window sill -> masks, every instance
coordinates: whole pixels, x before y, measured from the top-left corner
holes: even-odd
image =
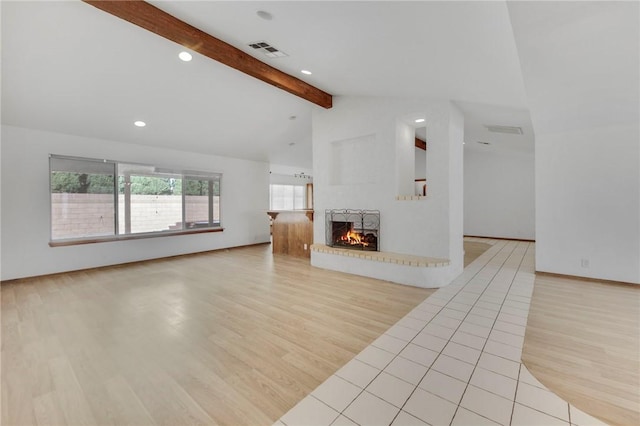
[[[159,232],[132,234],[125,235],[98,237],[95,237],[49,241],[49,247],[58,247],[108,242],[145,239],[151,238],[175,236],[196,234],[218,232],[223,232],[225,228],[219,227],[213,228],[191,229],[186,230]]]

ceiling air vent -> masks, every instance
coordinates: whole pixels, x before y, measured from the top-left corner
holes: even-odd
[[[488,131],[496,133],[512,134],[516,134],[521,135],[523,134],[522,128],[520,127],[509,126],[491,125],[485,125]]]
[[[266,42],[262,41],[247,44],[254,49],[260,51],[268,57],[273,58],[285,57],[289,55],[272,46]]]
[[[481,141],[477,141],[478,144],[486,145],[490,145],[490,143],[489,142]]]

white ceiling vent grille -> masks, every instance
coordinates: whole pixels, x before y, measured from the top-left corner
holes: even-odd
[[[523,133],[522,128],[520,127],[509,126],[491,125],[485,125],[488,131],[496,133],[513,134],[522,135]]]
[[[260,41],[256,42],[247,44],[254,49],[260,51],[268,57],[273,58],[285,57],[289,55],[272,46],[268,43],[264,41]]]

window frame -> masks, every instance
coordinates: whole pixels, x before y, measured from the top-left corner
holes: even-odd
[[[220,232],[224,231],[222,224],[222,205],[221,201],[223,174],[219,172],[210,172],[175,169],[166,169],[148,164],[91,158],[49,154],[49,246],[55,247],[117,241],[121,241],[203,233]],[[114,174],[113,203],[114,213],[114,235],[59,238],[53,238],[52,167],[52,159],[70,160],[113,164]],[[119,186],[120,168],[121,164],[132,167],[152,168],[155,173],[149,174],[150,177],[160,177],[168,174],[179,175],[181,180],[181,207],[182,229],[178,230],[167,230],[119,234],[120,216],[119,211],[120,203],[119,199],[120,193]],[[218,183],[218,195],[214,195],[214,190],[209,191],[208,197],[209,201],[208,211],[209,217],[209,225],[205,227],[191,228],[186,228],[185,204],[186,200],[186,181],[190,179],[208,180],[211,190],[217,180]],[[219,222],[215,223],[214,196],[218,197],[218,212]]]

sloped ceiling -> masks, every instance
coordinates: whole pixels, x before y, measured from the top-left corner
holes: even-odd
[[[2,3],[2,95],[3,123],[153,146],[171,147],[190,151],[267,161],[270,155],[289,150],[289,143],[296,143],[303,147],[301,158],[310,150],[310,104],[207,58],[196,56],[192,62],[184,63],[176,56],[182,49],[177,45],[81,2],[36,2]],[[133,126],[134,120],[144,120],[148,125],[142,129]]]
[[[640,112],[640,2],[608,1],[608,2],[511,2],[508,6],[525,82],[532,119],[538,134],[563,132],[619,124],[638,123]]]
[[[554,79],[553,67],[573,67],[565,50],[600,42],[590,33],[600,31],[599,22],[616,18],[615,6],[587,7],[588,16],[582,25],[572,24],[566,2],[528,2],[508,5],[504,2],[338,2],[152,1],[154,5],[284,71],[336,96],[411,96],[453,100],[466,115],[466,149],[485,149],[474,141],[494,137],[493,149],[533,150],[533,133],[528,107],[546,96],[544,103],[552,106],[555,91],[569,90],[578,103],[585,97],[618,97],[624,86],[600,86],[580,97],[589,79],[570,80]],[[22,2],[2,2],[2,123],[153,146],[170,147],[197,152],[258,160],[307,168],[311,166],[311,110],[319,107],[197,54],[190,63],[181,62],[176,55],[184,48],[79,1]],[[537,56],[534,41],[515,42],[513,34],[531,33],[535,29],[547,45],[556,45],[555,55]],[[247,47],[248,43],[264,40],[288,54],[285,58],[269,59]],[[523,127],[526,135],[509,137],[486,133],[485,123]],[[556,22],[536,22],[526,16],[539,8],[564,10]],[[627,81],[627,71],[607,68],[596,63],[593,72],[614,78],[621,72]],[[541,108],[539,123],[552,122],[556,110]],[[613,52],[604,61],[623,68],[633,64],[633,58],[611,62]],[[525,91],[520,60],[526,72],[537,76]],[[255,12],[268,11],[274,19],[264,21]],[[142,119],[149,124],[140,130],[131,123]],[[519,57],[517,47],[527,50],[526,58]],[[313,71],[311,77],[300,74],[301,68]],[[626,37],[626,30],[621,30],[612,37]],[[622,56],[635,45],[623,45]]]

